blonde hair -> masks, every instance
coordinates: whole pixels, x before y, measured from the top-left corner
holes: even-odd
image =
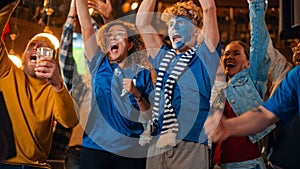
[[[144,66],[150,70],[151,75],[153,83],[154,85],[156,81],[156,73],[154,69],[148,60],[148,54],[146,50],[145,45],[142,39],[135,26],[135,25],[131,24],[131,23],[120,20],[115,20],[113,21],[108,23],[102,26],[98,31],[96,36],[97,42],[103,52],[106,56],[108,55],[106,39],[105,38],[104,33],[108,32],[108,31],[112,26],[119,25],[124,27],[128,36],[128,42],[134,42],[131,44],[133,44],[132,48],[128,51],[128,60],[130,64],[133,63],[140,64],[138,65]]]
[[[203,24],[202,20],[203,18],[202,10],[200,7],[193,3],[194,2],[190,0],[190,1],[181,2],[177,2],[177,3],[169,7],[164,10],[162,15],[161,18],[164,22],[169,23],[171,17],[174,16],[182,16],[186,17],[191,20],[192,23],[196,26],[200,28],[202,28]]]

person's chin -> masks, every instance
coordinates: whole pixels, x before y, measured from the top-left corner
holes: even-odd
[[[31,71],[25,73],[32,77],[38,79],[39,79],[35,73],[33,70],[33,72]]]
[[[114,62],[119,58],[113,55],[110,55],[109,60],[112,62]]]
[[[176,42],[174,45],[173,43],[173,47],[175,50],[179,50],[183,48],[185,44],[183,42],[179,41],[180,42]]]
[[[35,73],[34,68],[33,68],[29,66],[24,66],[23,69],[24,72],[28,75],[34,78],[38,78],[37,77]]]

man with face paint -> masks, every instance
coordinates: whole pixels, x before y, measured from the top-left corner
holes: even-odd
[[[60,73],[57,64],[53,58],[46,58],[41,62],[37,63],[37,47],[47,47],[56,50],[50,39],[41,35],[35,35],[28,43],[22,57],[22,68],[20,69],[10,61],[3,41],[1,41],[0,48],[0,89],[3,93],[6,102],[6,106],[10,116],[12,124],[16,146],[16,156],[0,163],[0,168],[47,168],[46,160],[50,150],[53,134],[54,120],[56,120],[65,127],[74,127],[78,122],[72,98],[62,83]],[[12,12],[20,1],[9,2],[5,5],[0,8],[0,27],[2,31]]]
[[[199,0],[202,9],[194,4],[192,1],[184,2],[179,2],[166,9],[163,13],[161,19],[165,21],[168,27],[168,35],[172,45],[172,49],[169,49],[163,42],[152,22],[156,0],[143,0],[138,12],[136,19],[136,24],[142,36],[148,51],[150,55],[149,59],[153,66],[157,69],[158,75],[156,85],[154,103],[152,113],[152,120],[149,122],[148,133],[151,127],[152,138],[148,152],[147,167],[149,169],[168,168],[172,169],[183,168],[189,169],[198,168],[209,169],[209,158],[207,137],[202,131],[204,123],[209,112],[209,100],[211,93],[211,89],[215,80],[216,73],[220,60],[221,46],[219,42],[219,33],[218,29],[215,4],[214,0]],[[199,43],[198,36],[202,36],[203,41]]]

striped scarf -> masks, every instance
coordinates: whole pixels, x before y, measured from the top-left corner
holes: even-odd
[[[174,67],[164,85],[164,109],[163,122],[162,127],[161,134],[156,144],[157,147],[161,148],[167,146],[175,146],[177,142],[176,143],[176,138],[178,131],[179,126],[176,115],[172,103],[172,94],[176,83],[179,78],[188,67],[188,65],[193,57],[197,48],[198,47],[194,47],[184,53],[184,54],[178,61]],[[148,138],[144,135],[150,135],[149,127],[151,127],[151,132],[156,131],[158,126],[159,110],[159,106],[161,98],[161,93],[163,86],[163,81],[165,74],[168,69],[171,62],[175,57],[178,57],[175,50],[171,49],[162,60],[160,64],[156,85],[155,92],[154,103],[152,111],[152,116],[151,125],[148,124],[147,128],[148,132],[144,132],[142,136],[144,139]],[[146,143],[140,140],[140,144]]]

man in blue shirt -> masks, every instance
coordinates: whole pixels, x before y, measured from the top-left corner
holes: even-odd
[[[300,126],[300,120],[296,115],[291,122],[290,121],[289,125],[285,125],[281,123],[280,122],[276,124],[277,126],[268,137],[267,141],[267,147],[266,151],[268,159],[268,165],[272,168],[280,167],[281,168],[298,168],[298,162],[299,160],[298,155],[300,152],[300,147],[298,146],[300,139],[300,134],[298,130]],[[291,65],[289,70],[296,66],[300,64],[300,54],[299,56],[300,50],[300,42],[296,47],[292,48],[293,53],[292,64],[294,65]],[[273,65],[277,67],[278,67],[278,64]],[[275,69],[271,70],[272,71]]]
[[[166,22],[168,27],[168,35],[173,49],[169,49],[163,42],[152,22],[156,0],[144,0],[139,9],[136,20],[136,24],[142,36],[150,56],[149,59],[153,66],[158,71],[152,115],[151,125],[153,138],[148,152],[147,169],[156,169],[166,165],[169,169],[176,168],[185,168],[187,169],[198,168],[208,169],[208,153],[207,138],[202,129],[210,108],[209,100],[211,93],[211,89],[215,80],[216,72],[219,62],[220,51],[219,34],[216,16],[216,9],[214,0],[199,0],[203,11],[191,1],[185,2],[177,3],[165,10],[162,16],[162,20]],[[198,44],[199,40],[200,35],[204,40]]]

